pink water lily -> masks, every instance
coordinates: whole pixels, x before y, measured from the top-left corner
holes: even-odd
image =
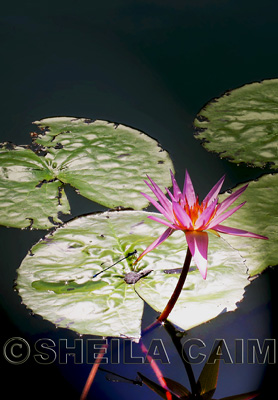
[[[152,179],[148,177],[150,183],[146,181],[145,182],[159,201],[157,201],[147,194],[141,193],[149,202],[154,205],[157,209],[167,220],[154,216],[147,217],[168,227],[164,233],[159,237],[138,257],[137,262],[150,251],[154,249],[167,239],[174,231],[179,230],[184,231],[188,245],[194,261],[204,279],[206,279],[207,273],[208,231],[220,236],[219,233],[223,233],[233,235],[261,239],[268,239],[267,237],[243,230],[225,226],[220,224],[242,207],[246,202],[226,211],[240,196],[246,189],[248,185],[243,186],[228,197],[222,203],[218,203],[218,195],[224,182],[225,176],[222,177],[209,192],[201,203],[195,193],[191,179],[187,171],[186,172],[183,191],[181,191],[174,177],[172,171],[170,171],[173,185],[173,194],[167,189],[166,189],[170,199],[168,199],[161,189]]]

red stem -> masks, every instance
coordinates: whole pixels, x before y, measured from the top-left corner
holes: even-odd
[[[176,303],[183,287],[185,281],[189,270],[190,264],[192,257],[192,255],[188,247],[185,260],[184,263],[181,274],[179,278],[178,282],[172,295],[166,306],[160,315],[157,320],[160,322],[164,322],[168,317],[169,315]]]
[[[192,257],[189,247],[188,247],[186,255],[181,274],[179,278],[178,282],[172,295],[166,306],[158,318],[151,324],[145,328],[142,332],[142,336],[146,334],[147,332],[151,331],[166,320],[176,303],[180,294],[187,276],[189,269]]]
[[[192,257],[189,247],[188,247],[184,263],[181,274],[179,278],[178,282],[172,295],[166,306],[158,318],[150,325],[142,331],[142,336],[148,332],[156,327],[159,323],[163,323],[168,317],[170,313],[175,305],[178,299],[182,289],[188,273]],[[87,396],[96,374],[100,363],[108,347],[108,344],[104,344],[101,348],[96,360],[91,370],[83,390],[81,395],[80,400],[86,400]],[[161,380],[162,386],[163,388],[165,383]],[[169,392],[167,394],[167,399],[169,394],[171,396]]]
[[[87,379],[86,383],[84,387],[81,395],[80,400],[84,400],[86,399],[90,389],[93,382],[98,369],[104,354],[105,354],[108,347],[108,344],[103,344],[98,354],[95,362],[93,366]]]
[[[154,359],[149,355],[148,356],[148,351],[141,339],[141,350],[145,353],[150,365],[154,372],[162,388],[164,388],[166,391],[166,399],[168,400],[172,400],[172,396],[168,389],[166,382],[164,378],[160,369]]]

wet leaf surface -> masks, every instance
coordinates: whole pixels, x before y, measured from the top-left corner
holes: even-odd
[[[260,167],[267,166],[274,169],[278,169],[278,79],[272,79],[256,83],[248,84],[226,93],[221,97],[213,100],[206,105],[199,113],[194,122],[196,129],[196,138],[202,141],[204,147],[209,151],[215,152],[235,163],[245,163],[249,165]]]
[[[133,263],[136,255],[120,262],[93,278],[99,272],[136,249],[139,253],[158,236],[163,232],[165,227],[146,217],[150,214],[143,211],[112,211],[77,218],[62,226],[32,247],[31,252],[24,259],[18,271],[17,287],[24,303],[33,311],[61,327],[68,327],[82,334],[91,334],[105,336],[126,336],[136,338],[140,338],[143,307],[143,299],[156,310],[162,311],[174,289],[178,279],[178,274],[165,274],[164,269],[176,268],[182,265],[186,250],[186,241],[182,232],[176,232],[157,249],[147,254],[135,267]],[[185,330],[215,317],[222,312],[236,309],[236,303],[242,299],[245,286],[249,283],[245,265],[238,252],[221,239],[211,235],[209,246],[209,268],[207,280],[203,280],[198,270],[191,270],[180,298],[168,319]],[[135,284],[127,284],[124,279],[131,271],[143,275]]]
[[[137,209],[141,209],[147,206],[149,202],[139,193],[150,191],[143,181],[148,173],[163,186],[171,186],[169,170],[174,168],[167,152],[162,149],[158,142],[142,132],[125,126],[103,121],[93,121],[80,118],[59,117],[46,119],[36,122],[44,132],[38,135],[33,133],[33,146],[16,146],[10,143],[0,144],[0,224],[12,227],[24,228],[29,227],[40,229],[48,229],[62,222],[59,214],[68,214],[71,209],[64,191],[64,184],[71,184],[79,193],[87,198],[110,208],[122,207]]]
[[[250,182],[248,187],[244,193],[240,197],[240,198],[234,205],[238,204],[245,201],[247,202],[241,209],[230,217],[225,225],[236,228],[250,231],[262,235],[267,236],[270,240],[261,240],[243,237],[239,237],[230,235],[221,235],[232,247],[236,248],[245,260],[250,275],[252,276],[261,272],[269,266],[276,266],[278,263],[277,246],[278,238],[278,209],[277,205],[278,189],[278,174],[269,174],[263,176],[257,180]],[[221,202],[228,194],[219,195]],[[242,185],[238,185],[233,191],[237,190]]]
[[[59,217],[59,213],[65,214],[69,213],[69,204],[61,182],[55,179],[55,174],[45,158],[37,155],[29,149],[22,146],[17,146],[7,147],[5,146],[0,149],[0,224],[12,227],[24,228],[29,227],[41,229],[49,229],[54,225],[62,222]]]
[[[239,253],[225,241],[210,234],[209,239],[208,264],[208,274],[206,280],[203,279],[198,269],[189,272],[184,287],[178,300],[174,308],[170,314],[168,320],[183,329],[187,330],[195,326],[214,318],[221,313],[236,309],[236,305],[242,298],[244,293],[244,289],[248,284],[247,270],[243,260]],[[180,232],[175,232],[165,243],[165,250],[161,249],[162,245],[152,252],[148,253],[151,260],[149,265],[155,270],[143,280],[138,281],[135,285],[136,290],[141,297],[154,309],[161,312],[164,308],[169,300],[178,281],[179,275],[175,273],[173,274],[165,274],[166,267],[172,268],[178,265],[182,265],[185,257],[185,251],[175,253],[171,248],[175,242],[176,249],[179,243],[186,248],[186,244],[184,234]],[[164,250],[167,255],[163,256]],[[147,259],[148,254],[143,259]]]
[[[57,176],[62,182],[67,183],[78,189],[79,193],[87,198],[110,208],[121,207],[140,209],[148,206],[148,202],[140,193],[141,191],[151,193],[143,181],[148,173],[163,188],[171,185],[169,170],[174,168],[172,162],[167,152],[162,149],[158,142],[142,132],[123,125],[99,120],[94,121],[82,118],[59,117],[36,121],[37,125],[44,130],[44,134],[39,135],[35,140],[47,150],[52,157],[52,163],[57,164]]]

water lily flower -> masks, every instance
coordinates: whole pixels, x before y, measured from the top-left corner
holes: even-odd
[[[167,220],[154,216],[149,216],[149,218],[168,227],[165,232],[152,243],[137,259],[136,263],[145,255],[165,241],[174,231],[179,230],[183,231],[194,261],[204,279],[206,279],[207,271],[208,232],[214,233],[218,236],[222,233],[239,236],[261,239],[268,239],[267,237],[243,230],[225,226],[220,224],[243,206],[245,202],[233,208],[226,211],[240,196],[246,189],[248,185],[243,186],[228,197],[222,203],[218,203],[218,195],[225,179],[225,175],[215,184],[204,199],[200,205],[198,196],[196,196],[192,182],[187,171],[186,172],[183,191],[181,191],[174,177],[172,171],[170,171],[173,185],[173,194],[167,189],[169,200],[159,187],[152,179],[148,177],[150,184],[147,180],[145,182],[158,200],[154,200],[149,194],[141,193]]]

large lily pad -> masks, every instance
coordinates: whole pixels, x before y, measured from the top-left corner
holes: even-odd
[[[108,212],[79,218],[73,220],[39,242],[31,249],[31,253],[27,255],[18,271],[18,288],[25,304],[35,312],[59,326],[68,327],[82,334],[93,334],[107,336],[116,336],[127,335],[133,337],[139,337],[143,303],[133,290],[133,285],[126,284],[124,280],[125,274],[131,271],[131,260],[125,260],[93,279],[94,275],[123,257],[131,250],[131,243],[128,239],[128,226],[125,226],[126,214],[121,215],[117,212]],[[121,234],[117,232],[117,220],[120,226]]]
[[[209,264],[207,280],[202,279],[200,272],[196,269],[188,274],[184,287],[178,300],[174,308],[168,317],[169,321],[186,330],[214,318],[218,315],[223,312],[231,311],[236,309],[236,305],[242,298],[244,293],[244,289],[248,284],[248,280],[247,269],[241,256],[228,244],[224,240],[211,235],[209,239],[209,245],[208,260]],[[158,263],[156,268],[152,275],[147,276],[144,280],[138,281],[135,286],[138,293],[151,307],[158,311],[162,311],[170,298],[177,283],[179,276],[178,274],[165,274],[164,270],[174,268],[176,263],[171,260],[171,256]],[[185,242],[184,235],[177,232],[174,234],[178,236]],[[178,263],[182,263],[184,257],[180,257]]]
[[[0,149],[0,224],[12,227],[24,228],[28,227],[44,229],[49,229],[56,223],[62,222],[59,218],[59,213],[69,213],[69,205],[61,182],[55,179],[55,175],[44,157],[40,157],[31,150],[22,146],[12,146],[6,142]]]
[[[252,83],[226,93],[221,97],[213,100],[206,105],[199,113],[194,122],[196,129],[196,138],[202,140],[204,147],[208,150],[217,153],[235,163],[245,163],[252,166],[263,167],[266,165],[277,170],[278,166],[278,79],[271,80],[266,80],[260,83]]]
[[[53,163],[57,164],[57,176],[63,183],[68,183],[77,188],[80,194],[94,201],[111,208],[121,206],[138,210],[148,206],[148,201],[139,192],[150,192],[143,180],[148,173],[160,186],[171,186],[169,169],[173,169],[173,164],[167,152],[162,149],[158,142],[142,132],[123,125],[98,120],[94,121],[82,118],[62,117],[44,119],[34,122],[45,132],[36,139],[36,143],[42,145],[53,157]]]
[[[128,258],[95,277],[94,275],[136,249],[139,253],[164,231],[164,227],[156,222],[147,218],[148,213],[141,211],[113,211],[77,218],[59,228],[52,234],[47,236],[33,247],[22,263],[18,271],[17,287],[24,303],[35,312],[59,326],[68,327],[80,333],[108,336],[127,336],[139,339],[143,304],[141,297],[157,310],[161,312],[174,289],[179,276],[165,273],[165,269],[181,267],[186,251],[186,241],[183,233],[176,232],[158,248],[146,255],[136,266],[136,271],[152,269],[151,273],[134,284],[127,284],[124,279],[125,275],[134,270],[133,260]],[[191,271],[181,297],[169,319],[184,330],[215,317],[221,312],[236,309],[236,303],[242,299],[245,287],[248,283],[246,267],[238,252],[221,239],[211,235],[209,249],[209,268],[207,281],[203,280],[198,270]]]
[[[250,182],[248,188],[240,197],[236,204],[247,201],[246,205],[233,215],[227,220],[225,225],[240,229],[246,230],[266,236],[270,239],[264,240],[233,236],[223,234],[222,237],[232,246],[237,249],[245,260],[250,276],[260,273],[269,266],[274,266],[278,264],[277,244],[278,240],[278,209],[277,205],[278,191],[278,174],[269,174],[263,176],[257,180]],[[220,195],[220,201],[224,200],[228,193]],[[243,185],[238,185],[234,190],[236,190]]]
[[[70,207],[64,192],[64,185],[69,184],[76,188],[81,195],[110,208],[121,207],[141,209],[148,205],[147,200],[141,195],[140,191],[149,192],[148,188],[143,181],[148,173],[162,186],[171,186],[169,170],[174,168],[167,152],[162,149],[156,141],[143,133],[122,125],[118,125],[104,121],[95,121],[64,117],[46,119],[36,122],[45,132],[38,136],[33,132],[35,149],[43,150],[36,154],[31,148],[2,143],[0,150],[0,225],[23,228],[29,226],[40,229],[48,229],[60,222],[59,213],[70,213]]]

